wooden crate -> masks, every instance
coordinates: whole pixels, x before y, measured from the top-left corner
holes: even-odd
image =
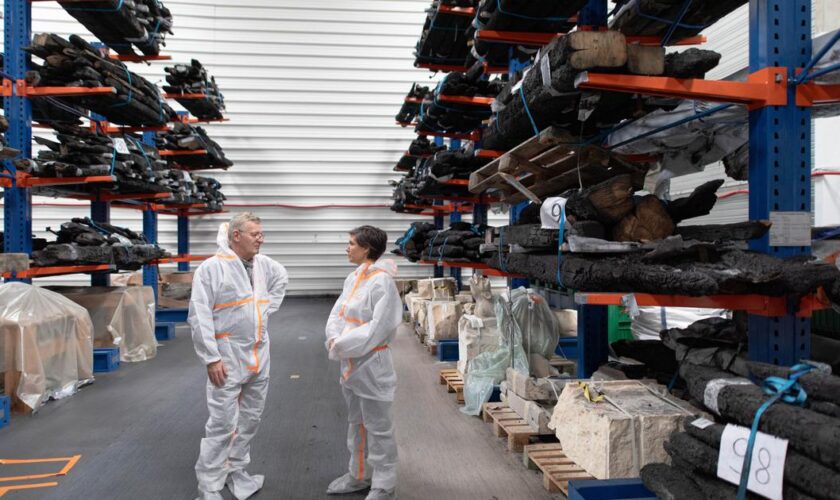
[[[492,423],[493,429],[493,434],[497,437],[506,437],[509,451],[518,453],[523,451],[524,447],[531,442],[531,438],[540,435],[531,426],[514,411],[508,407],[506,403],[485,403],[482,409],[482,415],[485,422]]]
[[[458,369],[442,369],[439,374],[439,381],[440,385],[447,385],[447,392],[456,394],[456,402],[459,404],[464,404],[464,396],[463,392],[464,388],[464,380]]]
[[[546,443],[544,444],[534,444],[526,445],[523,450],[523,462],[527,468],[540,470],[543,474],[543,484],[545,489],[550,492],[561,492],[568,496],[568,480],[590,480],[594,478],[564,454],[560,443]]]

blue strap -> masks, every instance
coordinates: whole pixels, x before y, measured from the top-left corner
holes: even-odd
[[[500,227],[499,230],[500,230],[498,247],[499,263],[500,268],[503,272],[507,272],[506,264],[502,258],[503,237],[504,233],[504,227]]]
[[[707,25],[691,25],[680,22],[682,16],[676,21],[666,19],[647,14],[641,11],[640,2],[636,2],[634,5],[636,13],[640,17],[669,25],[674,25],[678,27],[694,30],[703,30],[707,28]]]
[[[566,219],[565,207],[559,203],[555,203],[552,207],[552,216],[555,216],[555,210],[559,208],[560,209],[559,218],[559,228],[557,254],[558,254],[556,276],[556,281],[561,288],[564,288],[561,271],[563,255],[562,254],[562,245],[564,240]]]
[[[94,8],[86,8],[70,7],[63,5],[62,6],[65,10],[69,12],[74,11],[99,12],[116,12],[120,11],[124,4],[124,0],[119,0],[119,1],[116,7],[112,9]]]
[[[502,14],[506,16],[533,21],[556,22],[565,22],[569,21],[569,17],[548,17],[544,16],[540,17],[529,16],[521,14],[510,12],[505,11],[502,7],[501,0],[497,0],[497,11]]]
[[[413,236],[416,228],[415,224],[412,224],[407,232],[406,232],[401,241],[400,246],[401,251],[405,254],[407,241],[409,241]]]
[[[444,260],[443,252],[448,240],[448,236],[446,237],[445,237],[444,241],[440,248],[438,258],[438,263],[440,263]]]
[[[667,45],[668,41],[670,41],[671,37],[677,28],[687,12],[691,4],[692,0],[685,0],[681,8],[675,21],[671,24],[662,40],[660,45],[663,47]]]
[[[433,238],[430,243],[429,247],[428,256],[429,259],[432,259],[432,249],[440,233],[439,231]]]
[[[738,500],[745,500],[753,450],[760,419],[764,412],[773,404],[780,399],[785,403],[803,406],[807,398],[807,394],[798,383],[799,378],[814,369],[814,365],[798,364],[791,368],[791,372],[787,379],[779,377],[768,377],[763,383],[763,391],[772,397],[759,407],[753,420],[743,464],[737,496]]]
[[[143,144],[134,139],[129,136],[124,136],[128,139],[139,149],[146,162],[151,174],[153,171],[154,173],[154,169],[144,149]]]
[[[109,175],[113,176],[114,175],[116,160],[117,154],[116,147],[113,148],[111,163],[109,173]]]
[[[113,104],[109,107],[122,107],[127,105],[132,102],[133,96],[131,87],[132,83],[131,77],[131,73],[123,62],[121,65],[124,70],[126,74],[129,86],[128,91],[128,100],[124,102]]]
[[[540,131],[539,130],[531,113],[524,93],[524,80],[523,83],[519,88],[522,101],[527,115],[529,119],[534,131],[534,135],[538,135]]]

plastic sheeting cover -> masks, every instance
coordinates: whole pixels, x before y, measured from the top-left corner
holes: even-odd
[[[686,328],[694,322],[711,317],[728,317],[730,311],[723,309],[689,308],[671,307],[645,306],[638,308],[638,315],[632,317],[631,330],[633,337],[637,340],[660,340],[660,331],[672,328]]]
[[[481,318],[477,316],[466,314],[460,318],[458,326],[459,352],[459,358],[457,364],[457,368],[462,375],[468,374],[468,362],[483,352],[492,352],[498,350],[500,345],[500,335],[496,318]]]
[[[5,283],[0,286],[0,370],[7,373],[6,382],[18,377],[13,396],[34,411],[51,398],[58,399],[73,395],[81,386],[93,381],[93,357],[92,336],[93,326],[87,310],[59,294],[46,289],[22,283]],[[6,393],[13,390],[9,387],[5,387]]]
[[[86,309],[90,315],[94,328],[94,347],[119,347],[121,362],[139,362],[154,358],[157,351],[157,342],[155,336],[155,300],[152,288],[145,286],[117,287],[49,287],[49,289],[61,294]]]

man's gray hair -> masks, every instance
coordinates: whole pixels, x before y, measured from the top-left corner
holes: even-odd
[[[228,241],[232,243],[234,231],[242,231],[246,223],[251,222],[261,224],[261,220],[258,216],[251,212],[242,212],[233,216],[230,221],[228,227]]]

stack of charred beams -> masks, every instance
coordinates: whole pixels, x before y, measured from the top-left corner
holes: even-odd
[[[109,87],[114,88],[114,93],[81,95],[70,98],[59,98],[63,102],[72,102],[103,116],[110,122],[121,125],[140,126],[162,126],[177,116],[174,110],[162,101],[158,88],[143,78],[128,70],[123,63],[103,56],[101,52],[76,35],[71,35],[68,40],[54,34],[38,34],[33,37],[32,43],[26,50],[44,61],[43,65],[32,64],[33,69],[26,74],[26,84],[33,86],[98,88]]]

